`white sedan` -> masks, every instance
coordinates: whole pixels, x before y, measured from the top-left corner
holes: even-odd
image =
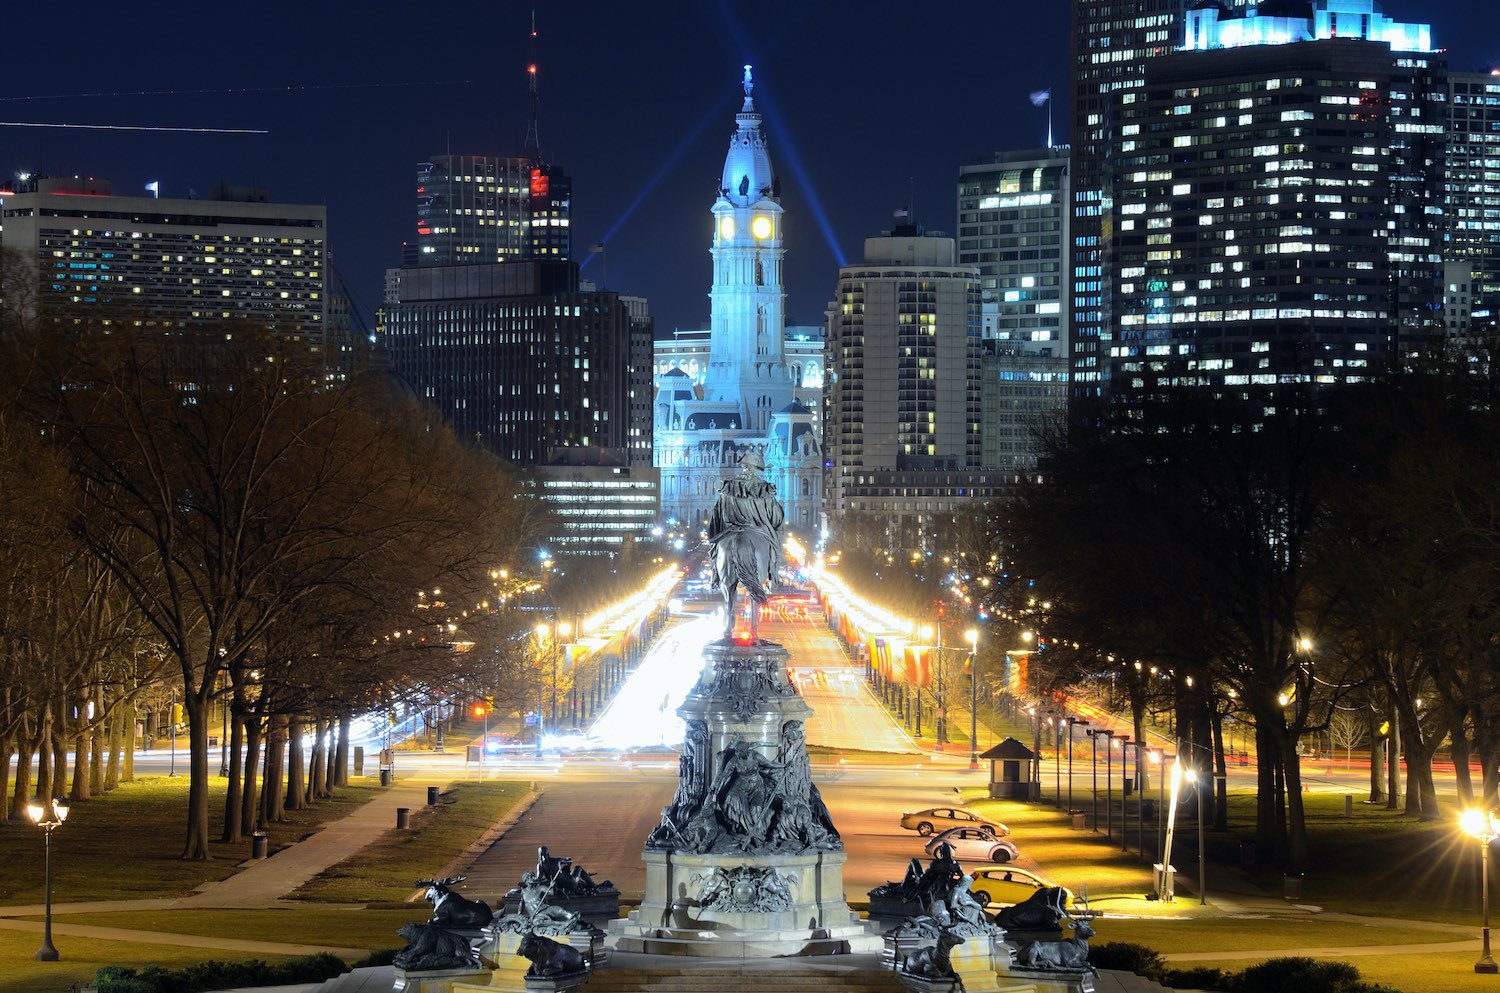
[[[924,844],[924,851],[931,857],[936,857],[941,845],[949,845],[954,858],[1002,863],[1018,858],[1018,849],[1010,840],[996,836],[993,832],[983,828],[954,828],[934,835]]]

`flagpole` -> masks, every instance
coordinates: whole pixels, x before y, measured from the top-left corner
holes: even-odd
[[[1053,147],[1052,109],[1050,93],[1047,100],[1048,118],[1048,126],[1047,145],[1049,152]]]

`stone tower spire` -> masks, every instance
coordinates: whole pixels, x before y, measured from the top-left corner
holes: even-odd
[[[759,113],[754,106],[752,66],[744,66],[744,98],[729,145],[716,198],[711,210],[713,218],[710,357],[705,382],[705,400],[739,403],[744,430],[765,431],[773,414],[791,402],[791,389],[783,356],[784,314],[782,215],[779,182],[773,171]]]

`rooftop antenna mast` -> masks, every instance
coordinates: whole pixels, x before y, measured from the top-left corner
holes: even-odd
[[[533,8],[531,15],[530,50],[530,60],[528,66],[529,96],[529,115],[528,128],[524,144],[525,155],[534,161],[540,161],[541,157],[538,122],[539,114],[539,101],[537,75],[537,32],[535,26],[535,12]]]

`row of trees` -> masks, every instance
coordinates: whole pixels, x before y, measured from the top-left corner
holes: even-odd
[[[990,605],[1000,616],[1037,627],[1049,642],[1036,667],[1044,691],[1111,679],[1127,691],[1139,738],[1148,709],[1165,697],[1177,711],[1178,737],[1219,771],[1216,823],[1224,825],[1225,717],[1253,727],[1259,767],[1257,837],[1261,850],[1304,866],[1308,852],[1301,806],[1300,740],[1309,733],[1347,732],[1345,715],[1359,715],[1375,748],[1371,796],[1394,804],[1401,788],[1397,759],[1404,753],[1409,781],[1405,809],[1424,818],[1439,815],[1431,761],[1445,741],[1452,751],[1463,801],[1496,804],[1500,735],[1500,412],[1489,361],[1412,372],[1386,381],[1320,394],[1300,412],[1269,414],[1255,426],[1236,419],[1237,412],[1207,398],[1186,398],[1152,409],[1099,410],[1050,444],[1043,477],[992,513],[986,559],[1001,564],[987,575]],[[1469,762],[1476,755],[1484,772],[1480,784],[1470,782]]]
[[[17,756],[11,802],[0,819],[17,814],[28,797],[68,791],[79,800],[130,777],[131,746],[149,695],[169,686],[187,722],[190,786],[183,857],[209,857],[209,737],[225,700],[230,720],[229,781],[221,838],[234,841],[260,824],[331,790],[346,775],[349,719],[408,696],[533,684],[525,635],[531,624],[512,605],[541,533],[540,513],[500,463],[458,442],[383,374],[331,382],[305,347],[263,327],[231,326],[186,337],[120,320],[28,322],[11,309],[0,327],[0,769]],[[434,624],[465,615],[473,650],[455,654]],[[418,607],[417,590],[439,590],[452,607],[440,618]],[[78,757],[68,780],[67,754]]]

